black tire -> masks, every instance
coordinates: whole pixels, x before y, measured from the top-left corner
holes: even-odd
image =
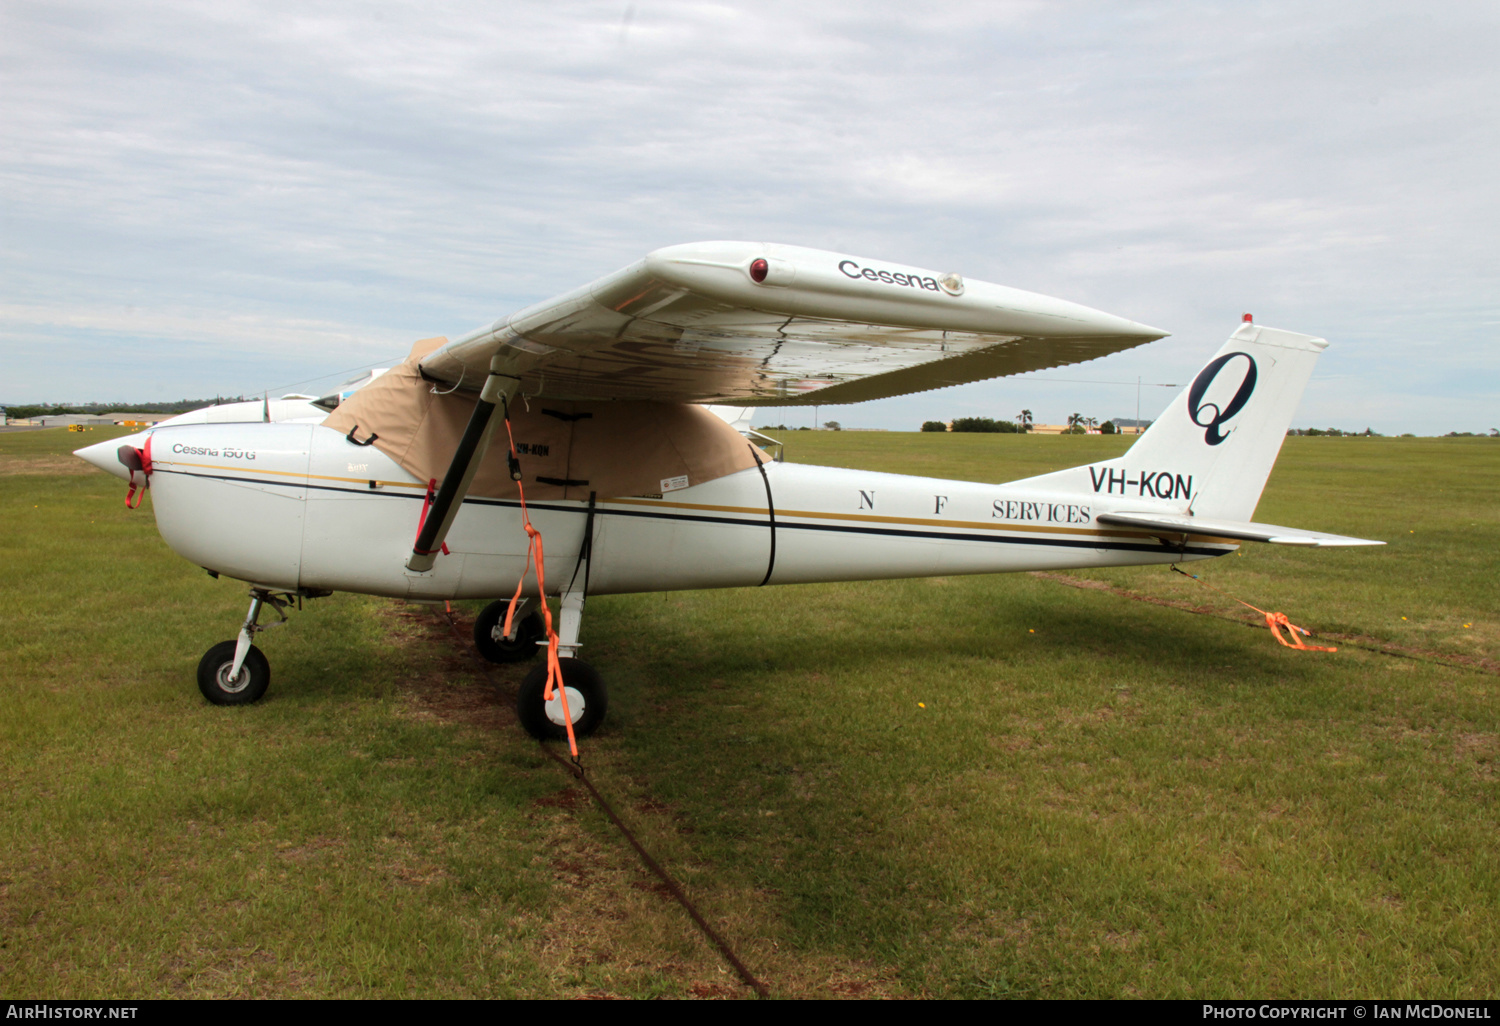
[[[545,625],[539,610],[534,610],[518,622],[514,640],[505,640],[502,630],[509,600],[499,600],[485,607],[476,620],[474,627],[474,641],[479,652],[486,660],[496,663],[513,663],[531,660],[540,650],[537,642],[545,636]]]
[[[232,639],[215,645],[207,651],[200,662],[197,673],[198,685],[205,698],[213,704],[224,706],[251,704],[259,700],[267,691],[270,681],[269,663],[263,653],[253,645],[249,648],[238,679],[232,682],[228,678],[228,673],[233,664],[237,642]]]
[[[558,661],[565,685],[575,693],[568,695],[569,711],[574,717],[573,729],[575,737],[586,737],[594,733],[602,723],[607,711],[607,690],[602,680],[592,666],[579,660],[563,658]],[[561,740],[567,738],[566,730],[562,723],[553,721],[548,714],[543,697],[547,678],[547,666],[545,662],[530,670],[520,685],[517,701],[518,718],[526,731],[534,737],[544,740]],[[579,709],[575,695],[582,700],[583,709]]]

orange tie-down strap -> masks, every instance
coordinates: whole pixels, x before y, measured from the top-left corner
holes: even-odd
[[[1303,642],[1302,636],[1312,637],[1312,632],[1291,623],[1286,615],[1280,612],[1268,612],[1213,587],[1196,575],[1189,574],[1173,565],[1171,570],[1196,581],[1213,591],[1259,613],[1264,616],[1268,627],[1279,643],[1286,647],[1306,651],[1336,652],[1338,647],[1308,645]],[[1290,636],[1290,642],[1281,632],[1280,627],[1286,627]]]
[[[542,612],[547,640],[547,679],[543,695],[544,701],[551,701],[554,693],[554,685],[561,702],[569,748],[575,762],[579,755],[558,655],[560,639],[554,628],[552,617],[546,598],[542,536],[529,520],[529,513],[518,471],[512,473],[517,486],[524,530],[528,536],[528,563],[534,567],[538,585],[539,604]],[[523,566],[523,572],[516,591],[508,606],[503,629],[506,636],[510,635],[515,608],[522,592],[527,568]],[[504,416],[512,468],[518,468],[519,464],[507,409]]]
[[[1264,613],[1268,627],[1282,645],[1291,648],[1309,651],[1337,652],[1337,647],[1316,646],[1304,644],[1301,635],[1312,636],[1311,632],[1291,623],[1283,612],[1267,612],[1256,610]],[[1279,629],[1282,625],[1287,627],[1292,640],[1286,640]]]

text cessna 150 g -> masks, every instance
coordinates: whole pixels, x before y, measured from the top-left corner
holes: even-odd
[[[587,735],[603,720],[607,698],[599,676],[577,656],[586,595],[1180,562],[1223,556],[1245,540],[1316,547],[1379,543],[1249,521],[1324,340],[1244,322],[1125,456],[997,486],[775,461],[706,405],[825,405],[869,400],[1089,360],[1162,337],[1163,331],[1058,299],[902,265],[791,246],[719,241],[665,248],[622,270],[458,338],[419,341],[405,361],[342,401],[240,403],[187,414],[127,439],[78,450],[85,460],[152,492],[159,532],[175,551],[212,572],[251,583],[251,608],[237,639],[211,647],[198,667],[201,691],[215,704],[253,703],[267,691],[270,666],[252,641],[263,606],[344,590],[418,600],[520,597],[513,618],[500,598],[478,617],[475,640],[487,659],[511,662],[549,652],[519,689],[519,719],[536,736]],[[538,588],[537,565],[561,611],[557,632]],[[547,544],[533,551],[526,513]]]

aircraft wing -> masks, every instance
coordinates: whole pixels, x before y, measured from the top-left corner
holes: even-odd
[[[478,390],[489,371],[491,356],[507,350],[521,359],[523,393],[562,399],[789,405],[858,402],[1085,361],[1163,337],[1163,331],[1066,301],[930,270],[807,248],[746,242],[709,242],[661,248],[631,266],[447,343],[420,360],[423,376],[450,386]]]
[[[1177,514],[1163,514],[1151,512],[1112,512],[1095,514],[1094,519],[1103,524],[1164,532],[1172,535],[1193,534],[1285,545],[1312,547],[1338,547],[1384,545],[1382,541],[1369,540],[1266,524],[1211,519]]]

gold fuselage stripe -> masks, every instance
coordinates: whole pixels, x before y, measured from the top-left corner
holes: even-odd
[[[157,464],[176,467],[192,467],[222,471],[230,471],[314,480],[336,481],[363,485],[367,487],[370,481],[375,480],[376,486],[389,487],[401,487],[425,490],[425,485],[418,482],[398,482],[344,476],[322,475],[292,471],[280,471],[246,466],[238,464],[228,465],[217,465],[154,459],[153,466]]]
[[[1142,530],[1125,530],[1020,524],[946,520],[929,518],[918,518],[778,509],[775,514],[778,521],[785,518],[818,519],[915,526],[924,526],[978,530],[1132,538],[1156,537],[1158,533]],[[706,511],[768,515],[766,509],[630,498],[614,498],[606,501],[613,504],[671,508]],[[1239,544],[1238,540],[1206,535],[1187,533],[1190,541]]]
[[[965,521],[779,509],[776,513],[778,521],[784,518],[864,522],[882,524],[958,529],[1071,535],[1119,538],[1153,538],[1165,534],[1177,537],[1179,532],[1153,532],[1142,530],[1126,530]],[[638,498],[612,498],[600,500],[600,504],[729,513],[751,516],[769,516],[767,508],[677,502]],[[264,469],[235,465],[221,465],[155,460],[166,466],[187,467],[359,484],[367,487],[372,479]],[[1187,540],[1194,542],[1239,545],[1241,540],[1186,532]],[[375,480],[377,486],[426,490],[422,483]]]

